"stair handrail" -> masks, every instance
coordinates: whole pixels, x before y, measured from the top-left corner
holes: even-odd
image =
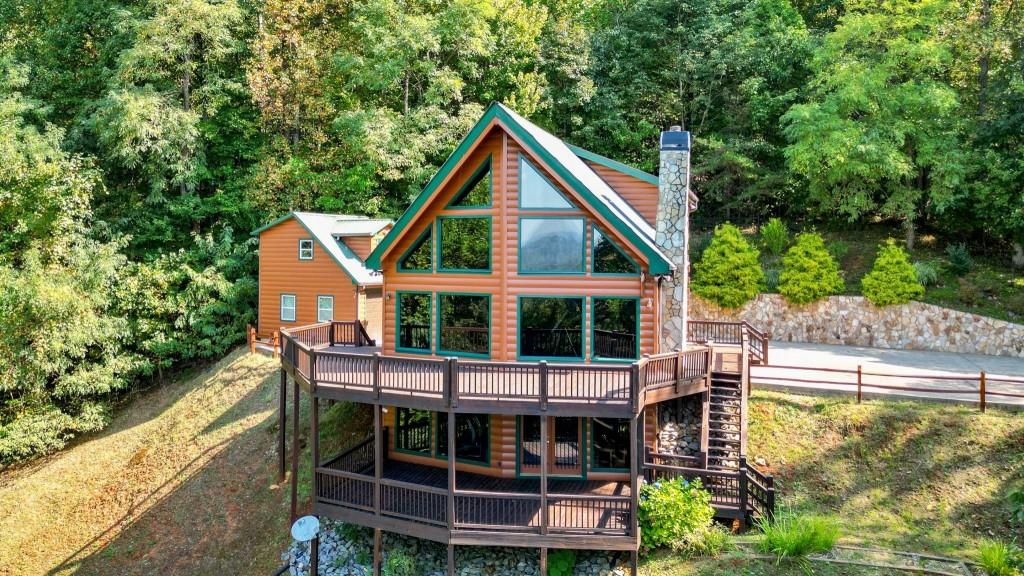
[[[703,393],[702,410],[702,422],[705,424],[701,426],[700,448],[702,463],[702,467],[706,469],[708,465],[708,459],[710,435],[710,409],[712,382],[711,372],[712,373],[715,360],[714,341],[710,340],[706,345],[709,351],[709,361],[707,371],[705,392]]]
[[[740,389],[741,397],[740,420],[740,449],[739,458],[744,459],[747,453],[748,411],[748,398],[750,391],[750,368],[748,342],[749,336],[745,330],[742,335],[741,360],[741,374]]]

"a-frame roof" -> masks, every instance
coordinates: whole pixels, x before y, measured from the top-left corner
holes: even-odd
[[[366,265],[380,270],[382,258],[426,204],[434,197],[443,182],[473,148],[483,133],[495,120],[522,142],[529,152],[544,162],[582,198],[588,206],[602,217],[649,262],[649,269],[652,274],[665,274],[674,270],[674,265],[659,249],[655,242],[655,230],[636,210],[589,167],[569,145],[501,104],[493,102],[463,140],[368,258]]]
[[[296,211],[279,218],[256,230],[252,234],[257,236],[266,230],[294,218],[332,258],[352,280],[354,284],[365,286],[373,286],[382,284],[382,278],[374,269],[367,267],[361,259],[339,239],[343,237],[373,235],[391,224],[392,220],[380,219],[373,219],[363,216],[301,212]]]

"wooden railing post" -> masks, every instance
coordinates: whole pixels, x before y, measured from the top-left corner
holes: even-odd
[[[766,479],[767,484],[766,487],[766,496],[767,500],[766,505],[766,512],[767,520],[773,519],[776,505],[776,494],[774,476],[767,476]]]
[[[315,512],[317,503],[319,499],[319,486],[317,470],[319,463],[319,399],[314,390],[310,394],[310,408],[311,430],[310,448],[311,452],[312,476],[312,504]]]
[[[458,358],[452,357],[448,359],[448,368],[451,404],[452,408],[457,408],[459,401],[459,392],[458,385],[459,381],[458,372]]]
[[[642,402],[640,401],[641,385],[641,362],[635,362],[630,367],[630,392],[632,409],[634,414],[639,413]],[[643,366],[647,366],[646,362]]]
[[[769,342],[771,334],[770,332],[763,332],[762,349],[762,365],[769,365]]]
[[[379,352],[375,352],[371,358],[372,386],[375,399],[379,400],[381,392],[380,389],[380,369],[381,355]]]
[[[862,401],[862,366],[858,364],[857,369],[857,388],[856,392],[857,402],[859,405]]]
[[[674,365],[674,392],[678,394],[680,381],[684,373],[684,352],[681,347],[677,352]]]
[[[541,414],[540,419],[540,504],[541,511],[540,526],[541,534],[547,535],[548,531],[549,517],[548,504],[548,481],[548,417]]]
[[[456,430],[455,415],[450,406],[446,414],[447,422],[447,436],[446,440],[447,444],[448,464],[448,487],[447,510],[448,527],[450,531],[454,530],[456,521],[455,514],[455,493],[457,488],[455,462],[456,462],[455,451],[455,436]]]
[[[539,363],[539,381],[540,411],[547,411],[548,395],[548,364],[546,360],[541,360]]]
[[[979,388],[980,402],[979,406],[982,413],[986,412],[987,405],[986,390],[986,374],[984,370],[980,371],[979,380],[980,387]]]
[[[272,334],[272,338],[271,342],[272,348],[272,354],[274,358],[278,357],[280,350],[280,335],[279,331],[274,331]]]
[[[644,436],[641,413],[637,413],[630,420],[630,438],[633,439],[635,450],[631,455],[630,462],[630,535],[636,535],[639,526],[637,513],[638,507],[639,489],[640,487],[638,477],[639,460],[643,458]]]
[[[739,458],[738,479],[738,496],[741,513],[741,522],[745,522],[748,511],[748,475],[747,464],[745,456],[741,455]]]
[[[335,328],[336,324],[334,320],[328,322],[328,342],[331,347],[336,346],[335,332]]]

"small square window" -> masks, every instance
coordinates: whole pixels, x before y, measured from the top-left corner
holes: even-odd
[[[299,242],[299,260],[313,260],[313,240],[309,239],[300,239]]]
[[[280,301],[280,319],[283,321],[294,322],[296,318],[296,296],[291,294],[282,294]]]
[[[329,322],[333,320],[333,308],[334,300],[332,296],[318,296],[317,303],[317,322]]]

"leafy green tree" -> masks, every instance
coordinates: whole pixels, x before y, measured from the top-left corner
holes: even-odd
[[[717,226],[710,244],[694,267],[691,289],[700,296],[726,308],[738,308],[756,296],[765,278],[759,262],[759,253],[743,236],[738,227],[727,223]]]
[[[913,246],[917,222],[925,208],[939,213],[950,206],[959,194],[965,171],[964,158],[958,143],[962,141],[959,98],[948,82],[951,54],[942,41],[941,31],[950,16],[948,0],[886,0],[882,2],[850,0],[836,30],[827,35],[813,57],[810,102],[794,105],[782,118],[789,144],[785,151],[790,168],[807,179],[812,199],[823,212],[836,211],[853,221],[874,214],[901,221],[905,227],[908,248]]]
[[[778,288],[780,293],[787,301],[796,304],[807,304],[841,292],[844,287],[838,264],[826,248],[823,238],[816,233],[804,233],[797,236],[795,244],[786,252],[782,262],[783,267],[780,275]]]
[[[877,306],[883,306],[906,303],[925,294],[924,287],[919,283],[915,270],[903,248],[898,245],[890,238],[880,249],[871,271],[862,280],[862,291],[865,297]]]

